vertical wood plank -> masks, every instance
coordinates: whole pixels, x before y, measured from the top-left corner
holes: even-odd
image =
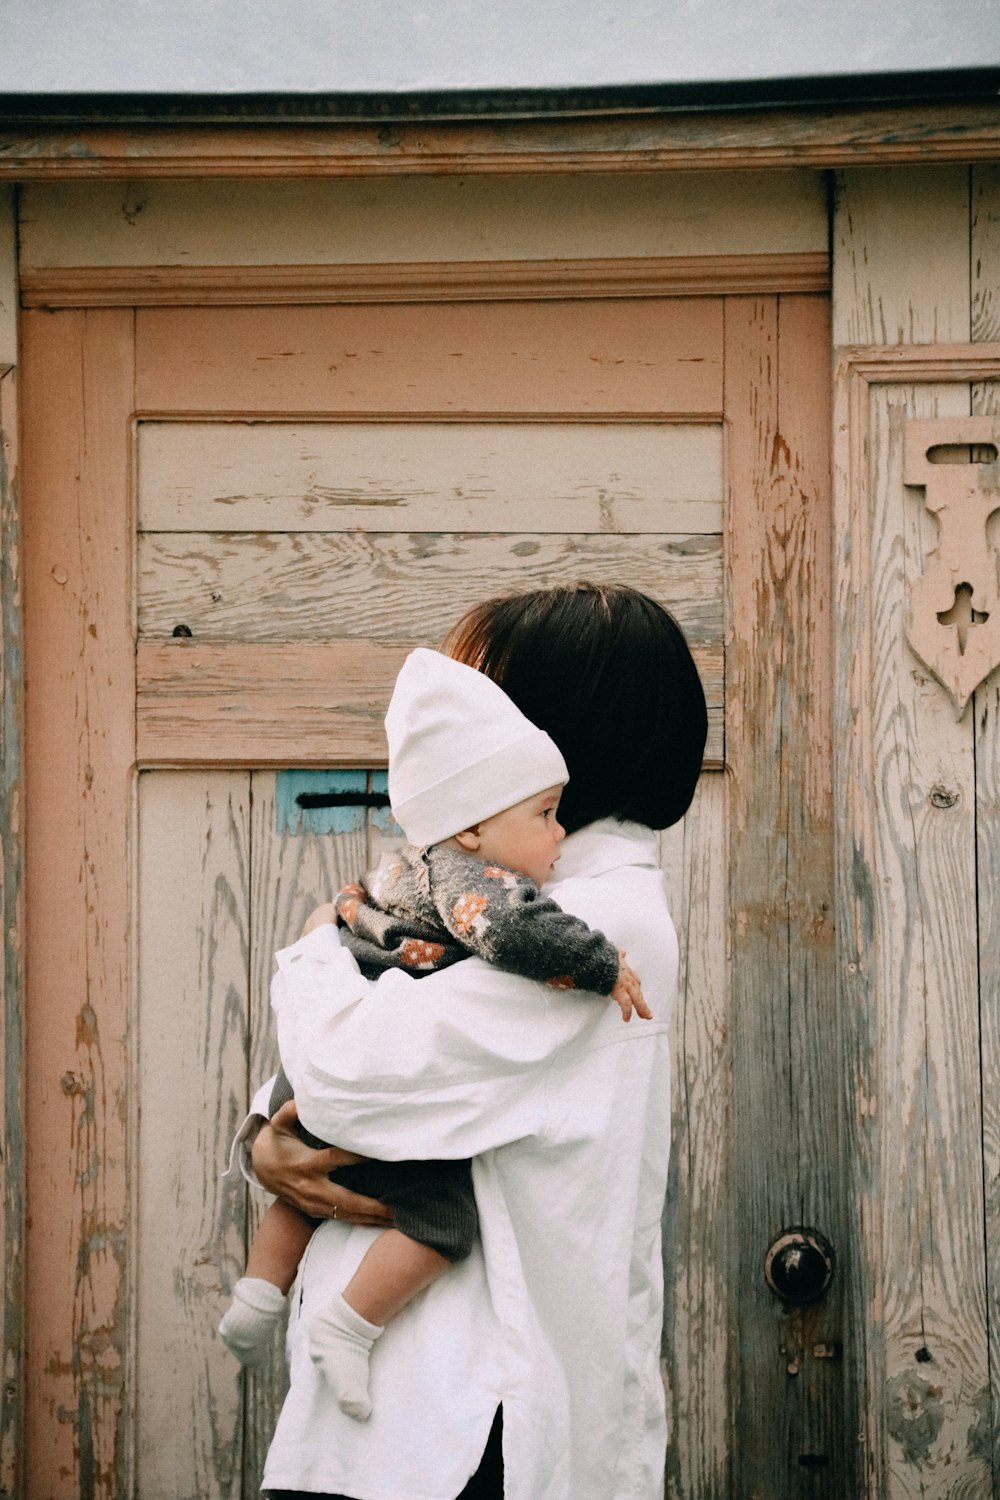
[[[16,1494],[21,1487],[24,1405],[24,1143],[23,1048],[24,955],[23,943],[22,770],[23,703],[20,514],[18,504],[16,374],[13,370],[0,375],[0,904],[4,937],[0,953],[0,1062],[3,1078],[3,1111],[0,1120],[0,1159],[3,1165],[3,1187],[0,1199],[0,1237],[4,1258],[0,1424],[0,1494]]]
[[[343,885],[358,879],[368,866],[367,819],[365,809],[338,808],[333,833],[311,832],[308,813],[291,823],[279,811],[275,772],[254,772],[252,776],[252,843],[249,1062],[250,1087],[254,1088],[274,1071],[278,1057],[269,993],[275,951],[297,940],[306,917],[317,904],[330,899]],[[267,1451],[288,1382],[282,1348],[277,1347],[270,1363],[247,1377],[243,1483],[246,1500],[257,1494]],[[260,1193],[249,1194],[248,1233],[253,1234],[267,1201]]]
[[[134,643],[131,629],[129,503],[125,436],[133,402],[133,321],[129,311],[24,316],[24,429],[31,441],[22,456],[25,569],[27,1006],[26,1037],[28,1372],[27,1471],[34,1494],[109,1498],[129,1489],[128,1328],[128,1128],[127,1060],[130,981],[130,825],[134,750]]]
[[[701,778],[692,807],[682,822],[660,836],[670,909],[678,932],[680,959],[678,998],[672,1029],[673,1146],[664,1220],[664,1359],[670,1430],[666,1490],[672,1500],[727,1500],[730,1494],[729,1413],[731,1370],[729,1335],[734,1313],[734,1289],[729,1277],[728,1208],[730,1197],[731,1068],[726,870],[717,852],[725,846],[727,779],[710,773]]]
[[[138,995],[136,1088],[141,1107],[137,1145],[136,1412],[136,1495],[146,1500],[242,1500],[243,1405],[238,1365],[216,1336],[217,1325],[245,1259],[245,1193],[241,1184],[221,1178],[221,1166],[246,1107],[249,955],[250,777],[248,772],[156,772],[140,776],[138,858]]]
[[[968,270],[969,169],[961,165],[850,168],[838,174],[834,227],[833,279],[834,345],[957,342],[968,338],[970,300]]]
[[[979,1450],[988,1448],[992,1457],[994,1496],[1000,1488],[1000,1317],[996,1305],[1000,1282],[1000,1092],[997,1088],[996,1069],[1000,1051],[1000,971],[995,959],[1000,950],[1000,905],[995,896],[997,873],[1000,869],[1000,674],[995,673],[975,692],[972,711],[976,773],[976,874],[979,926],[979,985],[982,1073],[983,1167],[990,1401],[984,1404],[973,1434]],[[973,303],[972,340],[983,341],[1000,338],[1000,165],[991,165],[974,168],[971,243]],[[976,414],[1000,414],[1000,383],[993,381],[973,387],[972,411]]]
[[[919,495],[902,488],[902,430],[907,416],[968,412],[968,386],[918,391],[857,381],[844,387],[838,426],[843,453],[836,485],[839,578],[837,692],[839,865],[837,906],[841,1007],[848,1024],[848,1143],[858,1182],[854,1235],[859,1245],[854,1330],[867,1391],[862,1438],[866,1493],[886,1497],[992,1495],[980,1135],[986,1133],[977,1057],[988,1033],[976,1007],[975,860],[977,778],[969,716],[957,727],[946,699],[908,651],[903,634],[907,591],[936,539]],[[833,240],[836,343],[966,342],[972,316],[980,330],[991,327],[996,311],[986,263],[996,230],[991,170],[959,167],[847,171],[840,176]]]
[[[12,184],[0,185],[0,375],[17,364],[18,263],[16,191]]]
[[[853,1397],[850,1373],[839,1358],[824,1354],[843,1346],[840,1278],[822,1301],[804,1310],[785,1311],[765,1286],[761,1266],[769,1243],[782,1229],[807,1224],[844,1247],[839,1107],[839,1034],[831,971],[833,894],[830,706],[829,399],[823,350],[829,347],[828,312],[823,298],[726,300],[726,411],[731,430],[728,527],[727,764],[732,772],[729,839],[733,1000],[735,1229],[733,1271],[741,1290],[733,1494],[853,1494]]]
[[[17,249],[15,191],[10,185],[0,188],[0,908],[3,924],[3,943],[0,955],[0,1063],[3,1079],[3,1110],[0,1119],[0,1160],[3,1166],[3,1187],[0,1196],[0,1237],[5,1265],[0,1356],[0,1494],[17,1492],[22,1451],[24,1328],[23,1238],[24,1230],[23,1016],[22,765],[23,695],[21,612],[21,559],[17,464],[18,417],[16,383],[17,337]]]
[[[870,565],[865,579],[874,654],[864,667],[871,703],[865,755],[871,768],[868,839],[855,860],[870,896],[871,939],[854,962],[870,965],[877,1029],[859,1099],[871,1121],[877,1150],[873,1174],[864,1185],[872,1338],[869,1383],[874,1439],[886,1447],[878,1478],[891,1498],[991,1494],[991,1456],[969,1439],[989,1401],[982,1193],[982,1132],[974,848],[976,794],[971,715],[956,723],[950,701],[909,652],[904,635],[907,595],[937,537],[920,495],[906,490],[901,480],[905,419],[968,412],[968,388],[877,386],[870,391],[869,512]]]
[[[975,165],[971,174],[971,248],[970,259],[972,299],[971,308],[971,337],[974,342],[1000,341],[1000,163]]]

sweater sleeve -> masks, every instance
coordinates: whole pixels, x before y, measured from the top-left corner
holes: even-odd
[[[541,895],[529,876],[449,850],[431,856],[430,871],[433,898],[443,925],[469,952],[506,972],[549,984],[556,988],[609,995],[619,975],[619,952],[603,934]]]

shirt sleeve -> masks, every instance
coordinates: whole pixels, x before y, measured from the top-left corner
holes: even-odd
[[[294,1088],[300,1118],[309,1132],[346,1148],[389,1160],[469,1157],[522,1138],[547,1133],[547,1076],[574,1047],[593,1043],[601,1027],[623,1027],[618,1010],[597,996],[573,995],[506,973],[473,957],[420,980],[394,969],[372,983],[361,978],[332,925],[324,925],[280,954],[272,989],[282,1060]],[[559,904],[575,905],[582,919],[599,909],[608,929],[625,947],[644,981],[654,962],[670,965],[661,945],[645,936],[659,922],[673,935],[659,882],[655,904],[637,894],[635,884],[616,875],[614,880],[571,880],[558,887]],[[667,1005],[661,1016],[634,1029],[636,1038],[667,1026]],[[354,968],[354,984],[345,983],[345,958]]]
[[[448,857],[432,865],[435,902],[441,920],[456,940],[475,955],[507,972],[561,988],[610,995],[619,974],[619,953],[605,936],[549,899],[541,896],[535,882],[523,874],[478,859],[458,857],[448,850]]]
[[[252,1148],[260,1129],[269,1119],[268,1108],[272,1090],[276,1080],[272,1078],[262,1085],[253,1098],[247,1115],[233,1140],[227,1170],[224,1176],[232,1178],[241,1177],[257,1187],[262,1187],[254,1171],[252,1161]]]

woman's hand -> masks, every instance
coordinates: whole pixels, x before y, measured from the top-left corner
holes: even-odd
[[[327,1174],[336,1168],[368,1159],[333,1146],[320,1149],[312,1149],[296,1133],[297,1111],[294,1101],[289,1101],[278,1110],[270,1123],[262,1127],[252,1147],[252,1160],[257,1177],[264,1187],[312,1218],[332,1218],[350,1223],[385,1228],[393,1222],[392,1210],[376,1200],[357,1193],[330,1181]]]

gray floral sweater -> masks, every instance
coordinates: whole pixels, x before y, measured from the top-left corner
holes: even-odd
[[[343,941],[368,979],[396,967],[420,977],[474,954],[502,969],[559,988],[610,994],[619,973],[619,955],[609,940],[541,895],[530,878],[446,845],[421,850],[405,844],[397,853],[387,854],[365,882],[343,888],[335,900]],[[479,1226],[469,1161],[382,1162],[370,1160],[334,1171],[332,1179],[393,1206],[396,1229],[456,1262],[469,1254]],[[279,1069],[268,1108],[271,1115],[294,1095],[284,1069]],[[301,1138],[315,1148],[326,1144],[300,1127]]]
[[[473,954],[508,972],[564,989],[577,989],[609,995],[619,975],[619,954],[607,938],[544,898],[531,878],[444,844],[421,850],[408,845],[385,856],[363,884],[347,886],[334,902],[343,929],[342,940],[370,979],[390,968],[401,968],[417,975],[434,972]]]

